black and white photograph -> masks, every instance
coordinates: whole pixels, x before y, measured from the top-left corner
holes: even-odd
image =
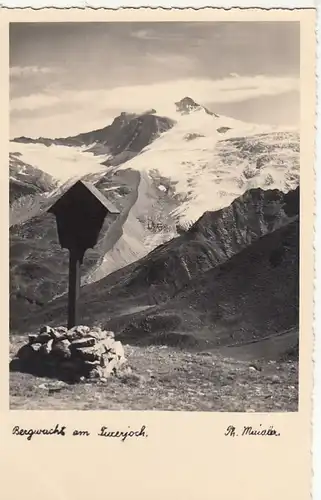
[[[11,22],[9,28],[10,100],[9,187],[10,218],[10,410],[114,410],[212,412],[299,412],[300,232],[300,21],[145,22]]]

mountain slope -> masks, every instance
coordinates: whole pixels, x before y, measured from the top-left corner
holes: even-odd
[[[261,238],[223,264],[205,273],[191,282],[172,299],[165,304],[137,314],[121,332],[119,338],[125,342],[142,344],[163,343],[204,348],[237,345],[250,342],[248,349],[251,350],[251,342],[295,328],[296,335],[294,343],[298,343],[299,299],[299,221],[298,217],[294,221]],[[283,347],[287,353],[288,346]]]
[[[263,127],[244,123],[224,116],[213,117],[201,109],[178,118],[176,125],[142,150],[141,154],[127,161],[124,166],[140,171],[145,171],[150,175],[156,172],[161,176],[170,179],[175,189],[175,193],[180,202],[178,207],[173,214],[179,222],[184,224],[194,222],[207,210],[216,210],[222,208],[249,189],[259,187],[266,189],[278,189],[285,192],[296,187],[299,181],[299,134],[295,131],[275,131],[268,127]]]
[[[10,215],[10,226],[21,223],[36,215],[40,211],[42,206],[45,204],[47,199],[56,188],[57,184],[56,180],[51,176],[40,169],[34,167],[22,161],[20,152],[9,153],[9,193]]]
[[[271,232],[290,221],[299,214],[299,188],[286,194],[276,190],[265,191],[259,188],[248,191],[242,196],[233,201],[228,207],[215,212],[206,212],[186,233],[156,249],[139,262],[126,281],[126,289],[130,288],[136,292],[149,286],[149,291],[156,300],[165,300],[171,296],[199,274],[226,261],[246,247],[251,245],[256,239],[267,233]]]
[[[269,191],[258,189],[250,191],[226,208],[216,212],[206,214],[185,233],[160,246],[143,258],[95,282],[82,287],[80,300],[82,316],[81,321],[86,322],[105,320],[111,316],[123,315],[134,309],[148,307],[159,302],[165,302],[170,299],[181,289],[202,273],[223,263],[250,245],[263,235],[273,231],[294,219],[299,212],[299,189],[285,195],[275,190]],[[67,296],[62,296],[45,307],[43,312],[35,310],[32,314],[38,314],[35,318],[25,318],[29,322],[55,322],[64,321]],[[23,329],[24,319],[14,312],[16,306],[13,301],[12,312],[12,328]],[[25,286],[34,292],[37,287],[29,277]],[[47,283],[51,282],[55,287],[59,281],[47,278]],[[14,275],[19,276],[19,268],[17,267]],[[43,262],[41,255],[39,262]]]
[[[50,193],[56,186],[56,181],[49,175],[43,171],[28,164],[22,161],[20,152],[10,153],[9,158],[9,180],[10,198],[9,196],[10,205],[21,197],[23,196]]]

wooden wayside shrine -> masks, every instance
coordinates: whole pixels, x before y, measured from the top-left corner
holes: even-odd
[[[78,325],[78,311],[77,309],[80,291],[80,267],[83,261],[84,255],[87,249],[95,247],[105,219],[107,215],[117,216],[120,212],[110,203],[94,185],[84,181],[79,180],[56,201],[48,210],[48,212],[54,214],[56,218],[58,236],[61,247],[69,250],[69,281],[68,304],[68,328]]]

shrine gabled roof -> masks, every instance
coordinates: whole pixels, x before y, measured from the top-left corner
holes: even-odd
[[[119,214],[119,210],[97,189],[94,185],[88,182],[84,181],[81,180],[80,182],[103,204],[110,213],[115,214]]]
[[[79,189],[80,187],[80,192],[84,188],[95,197],[97,201],[101,203],[106,209],[109,213],[114,214],[119,214],[120,212],[94,185],[88,182],[81,180],[79,180],[74,184],[57,200],[51,206],[47,211],[53,213],[60,212],[66,204],[68,198],[74,197],[75,189],[78,193],[77,197],[81,196]]]

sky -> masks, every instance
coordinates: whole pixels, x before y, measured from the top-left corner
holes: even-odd
[[[122,23],[10,23],[10,137],[29,136],[64,137],[106,126],[121,112],[143,112],[153,107],[160,114],[171,114],[175,101],[187,96],[219,113],[246,121],[278,125],[295,125],[299,123],[300,29],[298,22],[228,22],[206,23],[202,22]]]

